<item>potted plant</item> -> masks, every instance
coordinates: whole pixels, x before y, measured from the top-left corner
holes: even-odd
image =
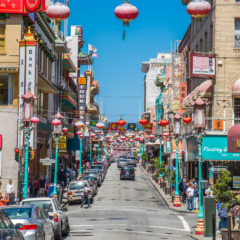
[[[234,197],[231,189],[230,184],[232,180],[231,173],[227,170],[221,170],[218,180],[217,180],[215,185],[212,187],[213,193],[216,198],[216,199],[220,204],[219,208],[220,210],[220,223],[223,240],[227,240],[228,238],[228,233],[226,228],[226,224],[223,225],[223,223],[226,223],[227,219],[227,215],[231,216],[231,207],[233,203],[234,199]],[[240,230],[232,230],[232,240],[237,240],[240,235]]]

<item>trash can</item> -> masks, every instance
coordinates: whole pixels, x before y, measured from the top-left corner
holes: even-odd
[[[216,216],[216,201],[215,197],[203,197],[203,204],[204,222],[204,236],[207,237],[212,237],[213,235],[213,227],[215,230],[215,226],[213,226],[212,219],[212,215]]]

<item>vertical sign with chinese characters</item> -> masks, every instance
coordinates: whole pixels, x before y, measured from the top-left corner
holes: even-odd
[[[86,97],[87,87],[87,83],[86,78],[80,77],[78,79],[78,88],[79,86],[78,95],[78,100],[79,116],[80,114],[79,118],[82,122],[86,123]]]
[[[36,96],[37,94],[37,80],[38,75],[37,62],[36,63],[37,57],[37,40],[34,39],[34,35],[29,28],[27,32],[24,34],[24,38],[20,43],[20,57],[19,80],[19,95],[20,97],[24,95],[29,89],[33,95]],[[34,149],[35,149],[36,141],[35,141],[37,136],[36,134],[36,130],[32,131],[31,130],[30,139],[30,146]],[[20,98],[19,103],[19,128],[23,116],[23,99]],[[19,148],[23,147],[24,143],[24,136],[23,131],[19,129],[18,144]],[[34,110],[34,112],[36,112],[37,106],[37,101],[35,101]]]
[[[19,75],[19,125],[18,123],[19,128],[18,143],[18,147],[22,148],[23,144],[23,131],[20,127],[21,122],[23,115],[23,99],[20,97],[24,95],[25,91],[25,62],[26,48],[25,44],[20,44],[20,58]]]

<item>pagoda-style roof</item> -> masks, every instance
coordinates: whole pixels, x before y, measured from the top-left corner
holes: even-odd
[[[91,58],[91,54],[86,54],[81,51],[80,51],[78,55],[78,59],[79,65],[91,65],[93,63],[93,59]]]

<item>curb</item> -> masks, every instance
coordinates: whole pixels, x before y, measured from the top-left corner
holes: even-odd
[[[153,181],[149,176],[148,172],[147,174],[146,172],[142,165],[140,165],[142,170],[148,178],[150,182],[153,186],[155,189],[159,194],[162,198],[168,207],[170,209],[176,212],[186,213],[190,214],[194,214],[196,213],[187,212],[189,211],[174,208],[170,202],[169,204],[169,202],[161,192],[159,188],[159,185],[156,185],[155,181],[154,183]]]

